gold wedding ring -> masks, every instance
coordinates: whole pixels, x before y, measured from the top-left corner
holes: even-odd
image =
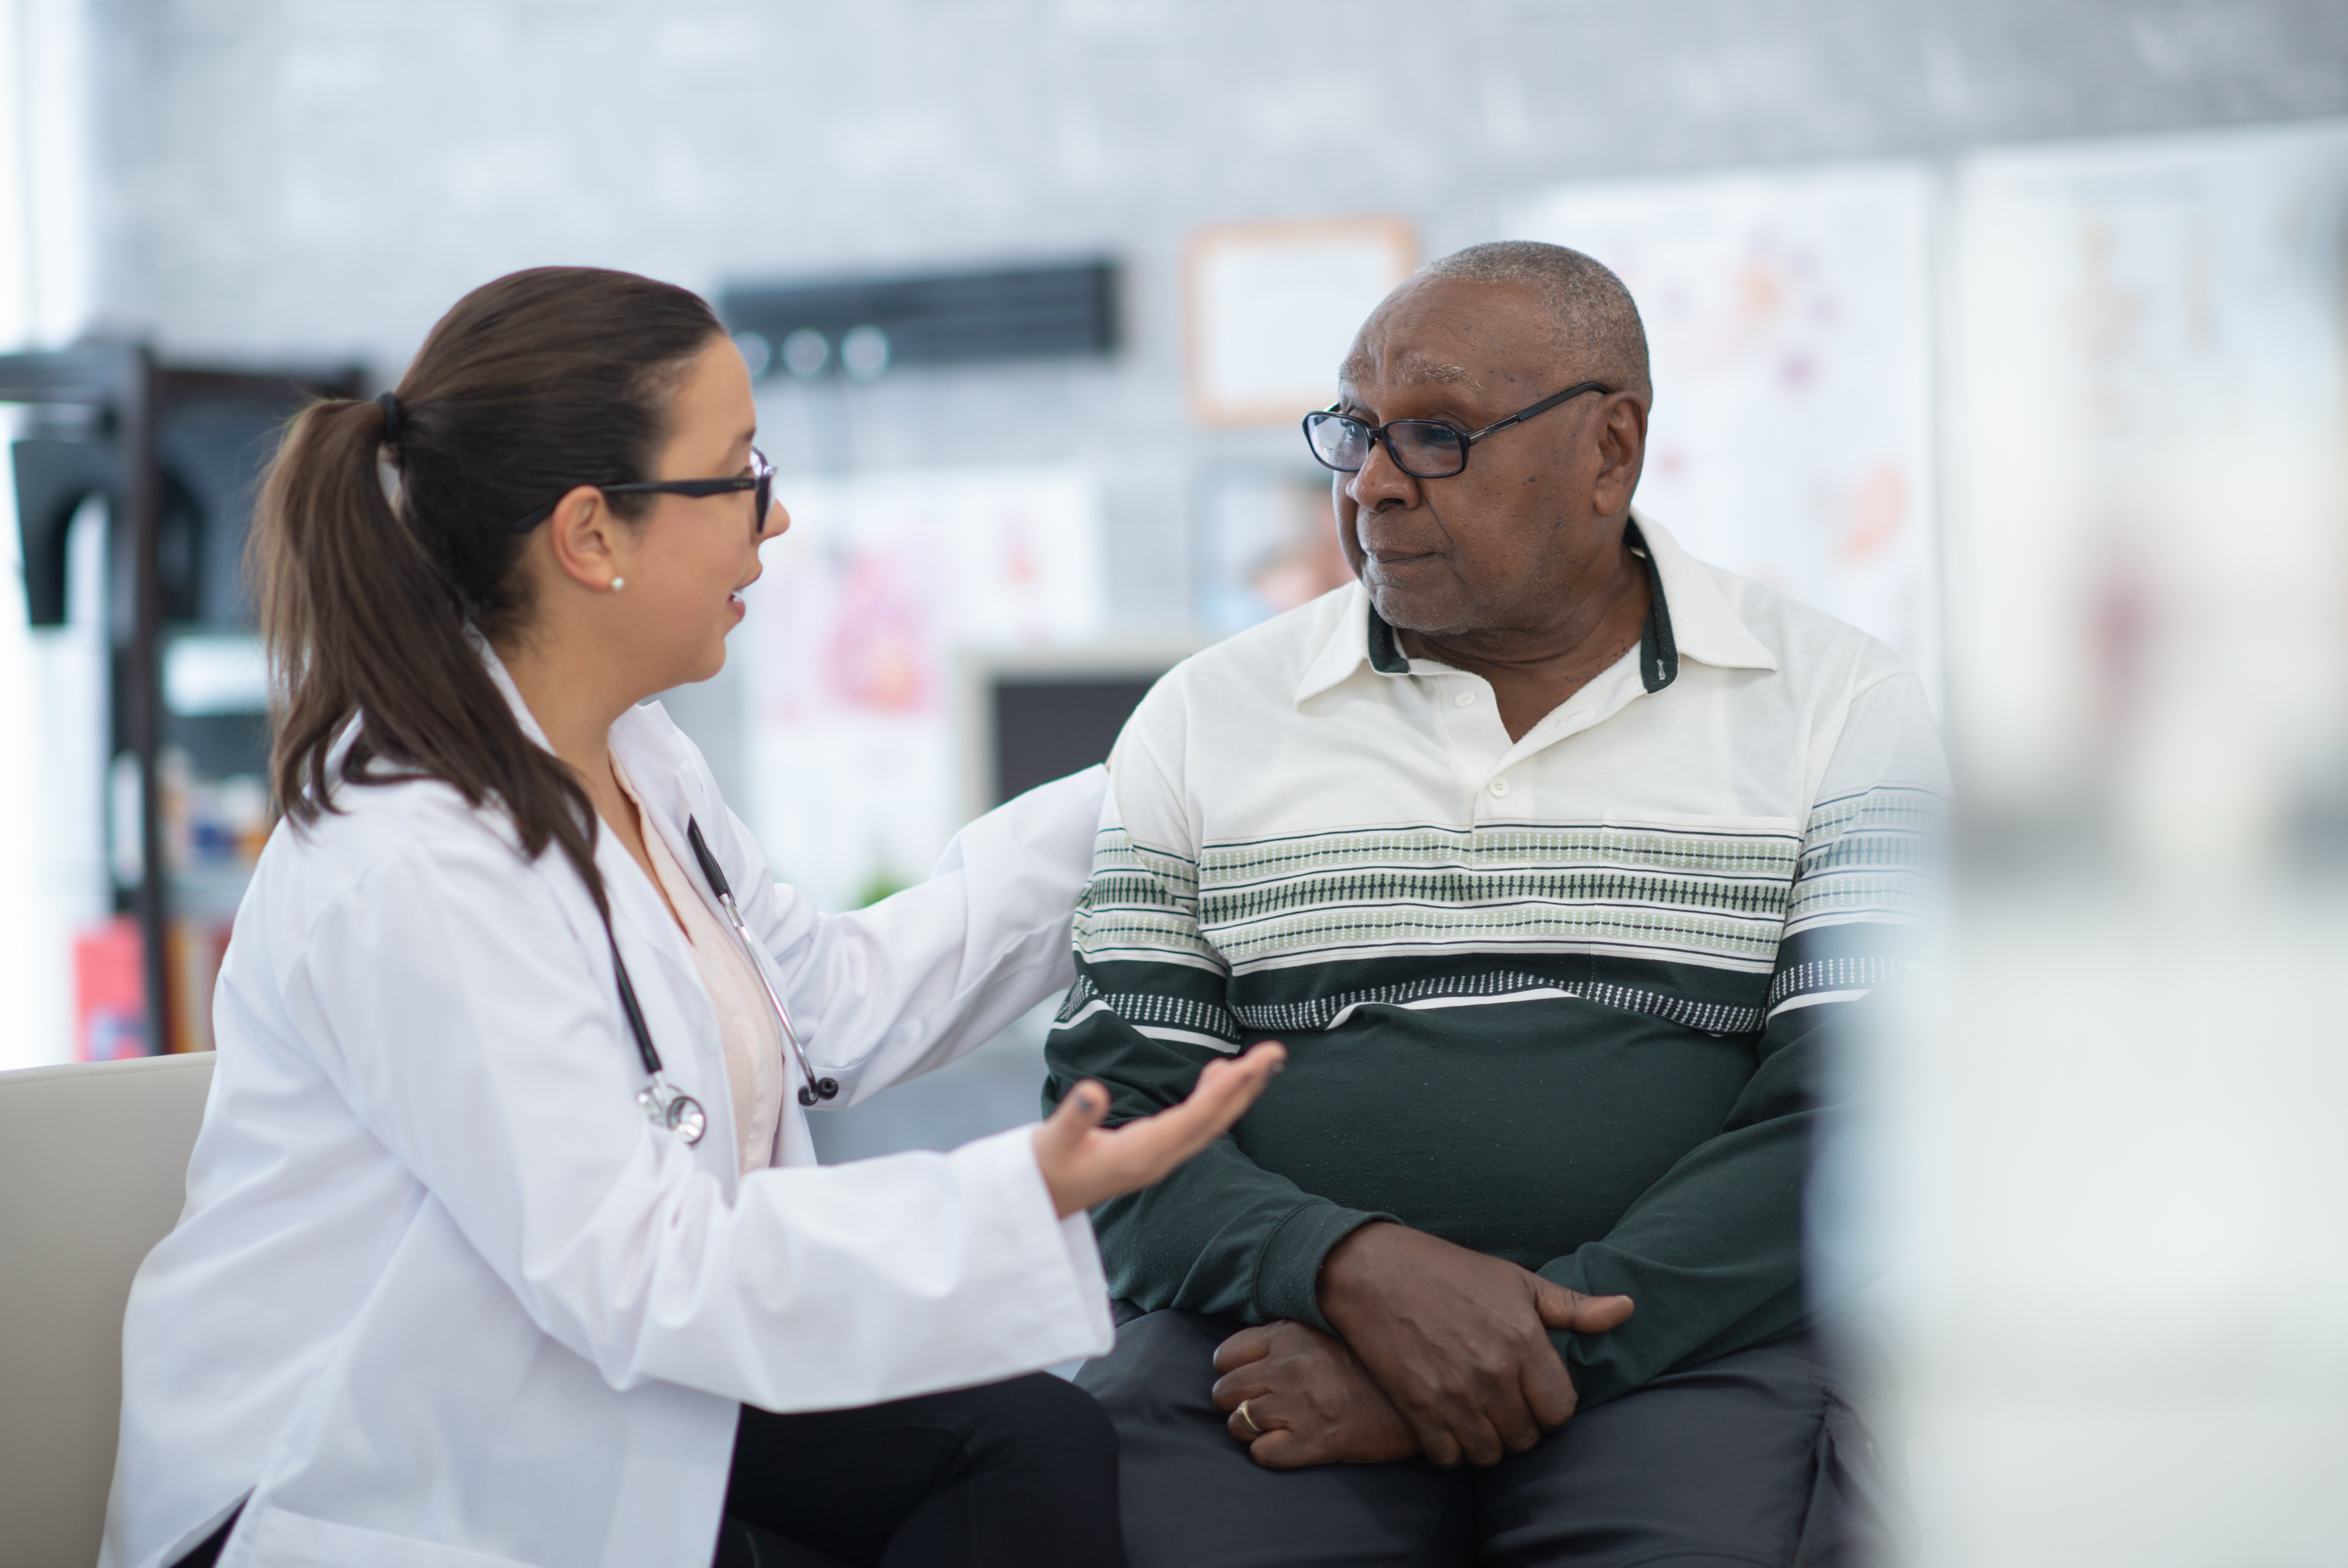
[[[1241,1400],[1235,1412],[1237,1418],[1246,1426],[1251,1438],[1259,1438],[1264,1435],[1263,1431],[1252,1419],[1249,1413],[1249,1400]]]

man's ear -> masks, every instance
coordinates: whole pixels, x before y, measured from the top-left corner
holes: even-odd
[[[601,491],[591,486],[578,486],[564,496],[548,519],[549,542],[557,568],[565,576],[582,586],[600,593],[609,591],[620,572],[613,538],[617,524]]]
[[[1647,413],[1645,404],[1634,396],[1618,396],[1606,410],[1598,437],[1601,451],[1601,466],[1593,493],[1593,510],[1601,516],[1609,516],[1628,508],[1643,469]]]

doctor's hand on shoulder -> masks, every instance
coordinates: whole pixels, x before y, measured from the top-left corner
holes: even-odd
[[[1154,1185],[1230,1130],[1284,1066],[1285,1049],[1278,1042],[1256,1044],[1240,1057],[1213,1061],[1202,1070],[1189,1098],[1166,1110],[1107,1130],[1100,1125],[1109,1109],[1109,1092],[1096,1079],[1077,1083],[1034,1135],[1036,1160],[1059,1216],[1065,1217],[1128,1192]]]

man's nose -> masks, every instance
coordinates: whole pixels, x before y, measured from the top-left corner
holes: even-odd
[[[1347,480],[1346,490],[1357,506],[1368,511],[1382,511],[1399,506],[1406,508],[1416,504],[1419,497],[1419,481],[1398,468],[1384,438],[1371,441],[1362,467]]]

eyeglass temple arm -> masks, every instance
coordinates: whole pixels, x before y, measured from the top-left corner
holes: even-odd
[[[719,480],[634,482],[592,486],[605,493],[675,493],[691,496],[702,496],[745,491],[755,489],[759,481],[757,476],[738,476]]]
[[[1468,434],[1465,438],[1468,443],[1472,444],[1488,435],[1538,415],[1562,403],[1591,391],[1611,394],[1613,388],[1600,381],[1585,381],[1550,397],[1491,425]]]

